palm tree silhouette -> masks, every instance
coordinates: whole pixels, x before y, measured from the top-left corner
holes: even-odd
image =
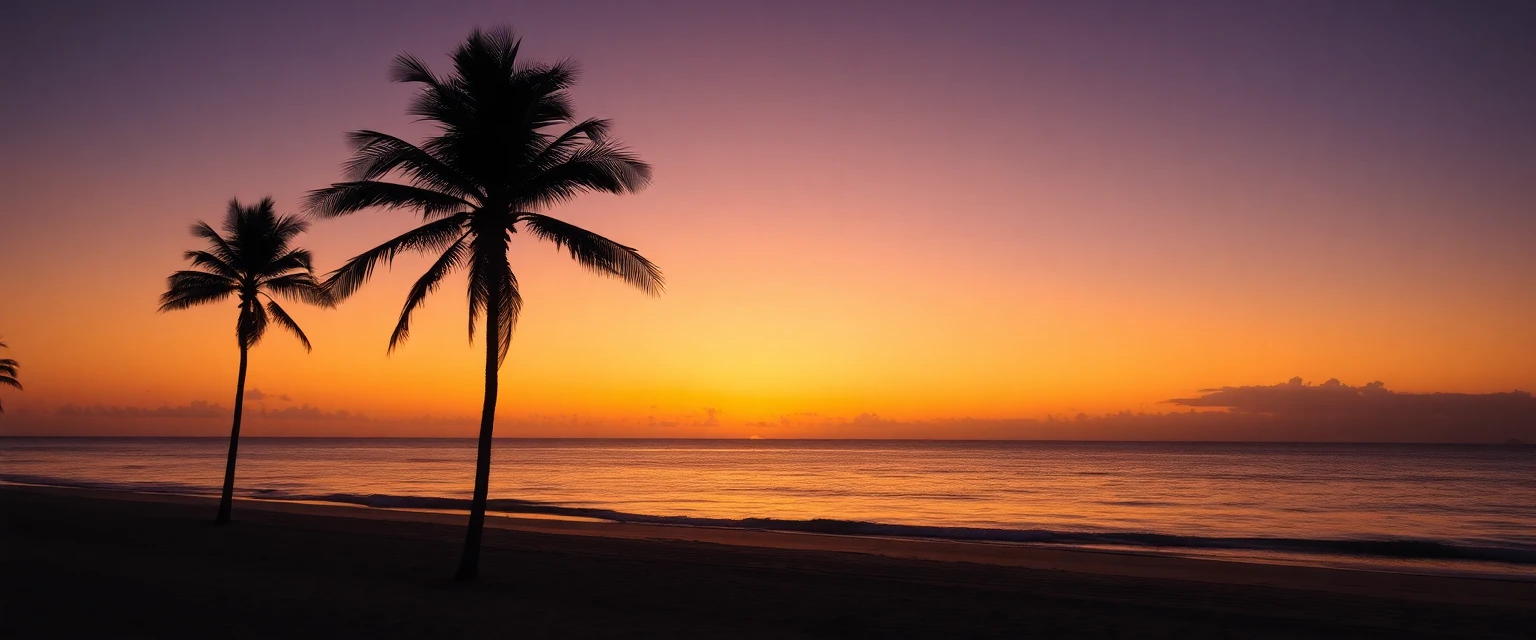
[[[217,523],[229,523],[249,352],[262,338],[270,320],[294,333],[308,352],[312,345],[294,320],[271,295],[331,307],[329,295],[314,277],[311,253],[291,246],[293,239],[309,227],[296,216],[276,215],[272,198],[265,198],[253,206],[243,206],[236,198],[230,201],[223,225],[223,235],[201,220],[191,227],[192,235],[209,241],[208,250],[189,250],[183,255],[196,270],[175,271],[167,280],[168,289],[161,297],[159,311],[177,310],[238,297],[240,311],[236,328],[240,360],[232,428]]]
[[[522,302],[507,256],[511,235],[520,231],[553,243],[582,265],[600,274],[615,277],[649,294],[659,295],[665,286],[660,270],[633,249],[568,223],[535,212],[592,191],[620,194],[639,190],[650,180],[650,167],[608,136],[610,121],[599,119],[576,121],[568,91],[578,75],[572,63],[541,64],[518,61],[519,40],[508,29],[476,30],[452,54],[454,74],[441,78],[418,59],[406,53],[396,58],[392,79],[421,86],[408,112],[439,128],[419,147],[377,131],[358,131],[348,134],[355,153],[344,166],[348,181],[309,193],[305,206],[314,215],[333,218],[373,207],[411,209],[420,213],[426,223],[356,257],[328,276],[325,284],[337,300],[353,294],[371,275],[376,266],[405,251],[437,254],[437,259],[411,288],[389,343],[390,352],[408,338],[411,315],[451,272],[467,270],[470,338],[483,314],[485,331],[485,387],[471,515],[457,579],[476,578],[488,488],[499,367],[505,359]]]
[[[5,358],[0,360],[0,384],[22,390],[22,385],[17,379],[19,364],[13,359]],[[0,348],[9,348],[4,342],[0,342]],[[3,412],[3,404],[0,404],[0,412]]]

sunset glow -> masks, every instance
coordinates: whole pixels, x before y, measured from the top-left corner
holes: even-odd
[[[1527,637],[1536,625],[1536,45],[1536,2],[1516,0],[862,0],[444,1],[24,0],[0,5],[0,57],[10,62],[0,112],[0,619],[4,637],[732,638]]]
[[[371,29],[349,30],[338,11],[199,8],[151,21],[124,4],[82,16],[35,6],[34,24],[70,24],[69,47],[44,44],[59,31],[5,32],[9,59],[55,56],[50,66],[23,65],[0,112],[5,154],[0,333],[23,368],[26,392],[5,395],[4,434],[222,434],[228,414],[199,418],[193,402],[230,407],[235,368],[234,305],[157,315],[165,274],[180,267],[191,221],[217,221],[228,198],[274,197],[281,212],[298,213],[303,193],[338,180],[345,131],[369,127],[414,140],[428,132],[404,113],[410,89],[386,82],[387,63],[406,50],[437,66],[470,25],[515,20],[534,59],[575,58],[586,72],[573,93],[581,115],[614,118],[616,135],[656,169],[653,186],[635,196],[587,196],[550,212],[640,250],[667,273],[667,294],[654,299],[585,272],[549,245],[514,236],[512,259],[527,303],[502,376],[498,436],[745,437],[948,437],[952,422],[1187,410],[1164,402],[1217,387],[1338,379],[1355,386],[1381,379],[1393,391],[1483,393],[1536,389],[1536,215],[1533,112],[1525,38],[1494,16],[1443,18],[1432,5],[1385,15],[1322,2],[1327,24],[1238,5],[1207,5],[1188,23],[1123,7],[1113,17],[1090,6],[900,9],[883,4],[767,13],[700,2],[665,8],[605,4],[610,20],[589,25],[576,8],[396,7],[370,15]],[[336,310],[290,307],[316,347],[309,355],[289,336],[273,332],[252,353],[248,435],[472,435],[481,397],[482,351],[467,344],[462,275],[426,303],[406,346],[385,354],[402,299],[428,260],[408,257]],[[415,222],[404,211],[317,222],[303,240],[325,272]],[[935,426],[897,431],[851,427],[860,416]],[[1303,35],[1312,48],[1276,53]]]

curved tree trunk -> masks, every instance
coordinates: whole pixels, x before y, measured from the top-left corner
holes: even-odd
[[[220,525],[231,521],[232,499],[238,446],[243,408],[244,387],[246,382],[248,358],[248,347],[242,344],[241,348],[236,397],[234,401],[234,413],[224,480],[218,513],[215,522]]]
[[[488,486],[491,462],[493,428],[498,391],[499,347],[498,331],[502,301],[493,287],[488,299],[485,327],[486,362],[485,367],[485,391],[478,445],[475,484],[468,527],[459,567],[455,579],[465,581],[476,579],[478,572],[478,562],[488,494]]]

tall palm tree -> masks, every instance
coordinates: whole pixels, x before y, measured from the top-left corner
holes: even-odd
[[[329,295],[315,278],[310,251],[292,247],[293,239],[307,229],[308,223],[295,216],[275,214],[272,198],[265,198],[253,206],[244,206],[236,199],[230,200],[223,225],[223,235],[201,220],[191,227],[191,234],[210,243],[206,250],[189,250],[183,255],[195,269],[174,272],[167,280],[168,289],[160,298],[162,312],[238,298],[239,311],[236,328],[240,357],[232,427],[217,523],[229,523],[249,352],[262,339],[270,320],[293,333],[308,352],[312,346],[302,330],[272,295],[323,306],[331,306]]]
[[[19,364],[13,359],[5,358],[0,360],[0,385],[5,385],[21,390],[22,386],[17,379]],[[0,342],[0,348],[8,348],[4,342]],[[3,404],[0,404],[0,412],[3,412]]]
[[[375,207],[419,211],[424,224],[356,257],[327,277],[326,286],[338,301],[358,290],[378,265],[405,251],[436,254],[437,259],[411,288],[388,345],[391,351],[408,338],[412,313],[454,271],[467,270],[470,339],[483,315],[485,338],[485,386],[472,507],[457,579],[475,579],[487,498],[499,369],[506,356],[522,301],[507,255],[512,234],[523,232],[555,244],[583,266],[658,296],[665,286],[660,270],[630,247],[536,211],[563,203],[584,192],[635,193],[649,181],[651,168],[609,137],[610,122],[600,119],[576,120],[568,91],[578,75],[572,63],[531,63],[518,60],[519,40],[508,29],[475,31],[452,53],[453,75],[439,76],[418,58],[404,53],[395,60],[393,80],[421,86],[408,112],[438,127],[419,147],[379,131],[355,131],[348,135],[355,152],[344,166],[347,180],[310,193],[305,204],[313,216],[336,217]]]

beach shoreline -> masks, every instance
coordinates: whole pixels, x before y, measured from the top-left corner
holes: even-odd
[[[1227,633],[1256,628],[1275,636],[1393,634],[1517,635],[1536,621],[1536,584],[1518,581],[1387,573],[1028,546],[660,525],[498,517],[488,518],[486,579],[472,586],[445,583],[462,536],[463,515],[240,499],[233,527],[210,527],[212,498],[9,485],[1,487],[6,597],[23,614],[7,623],[26,628],[45,619],[87,625],[87,631],[154,634],[174,629],[165,619],[142,620],[137,626],[98,627],[67,612],[85,604],[71,589],[109,588],[117,599],[153,597],[186,598],[198,586],[247,595],[211,604],[212,610],[250,616],[259,606],[249,594],[272,588],[320,589],[304,618],[320,626],[378,616],[408,616],[413,624],[465,625],[466,630],[499,628],[481,609],[538,600],[544,608],[567,612],[584,626],[566,635],[776,636],[923,635],[954,630],[953,635],[1007,636],[1024,629],[1054,629],[1056,635]],[[564,618],[523,628],[528,633],[561,635]],[[892,598],[909,602],[895,613],[885,606]],[[381,628],[385,635],[405,634],[407,626]],[[1126,617],[1138,609],[1157,613],[1151,618]],[[229,570],[241,574],[237,581],[220,579]],[[986,619],[954,616],[969,609]],[[550,591],[526,583],[557,586]]]
[[[1418,557],[1389,558],[1376,555],[1273,553],[1259,548],[1192,548],[1180,545],[1064,543],[957,537],[916,533],[865,533],[845,527],[801,528],[806,522],[763,519],[752,521],[694,522],[692,518],[648,516],[654,520],[615,520],[542,511],[512,512],[488,510],[489,526],[516,530],[645,539],[663,539],[767,547],[860,552],[908,558],[974,562],[1031,568],[1080,570],[1121,575],[1159,576],[1159,560],[1147,562],[1113,557],[1126,556],[1185,559],[1196,565],[1214,563],[1228,571],[1191,571],[1184,565],[1179,573],[1214,576],[1214,581],[1229,581],[1231,572],[1265,574],[1268,570],[1232,570],[1230,564],[1271,565],[1379,573],[1536,582],[1536,576],[1523,565],[1489,562],[1434,563],[1433,559]],[[258,496],[236,497],[237,501],[253,508],[333,516],[462,524],[468,509],[382,506],[353,502]],[[58,484],[42,484],[0,478],[0,487],[13,486],[45,491],[79,492],[125,500],[169,501],[190,504],[213,499],[209,494]],[[874,524],[874,528],[912,529],[904,526]],[[564,508],[576,512],[603,510]],[[844,521],[825,520],[837,526]]]

